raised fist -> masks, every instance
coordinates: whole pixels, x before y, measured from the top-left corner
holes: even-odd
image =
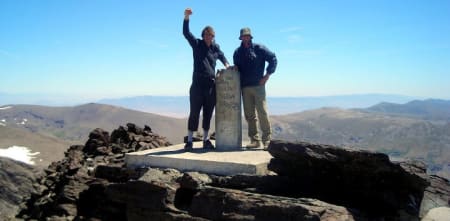
[[[186,8],[184,14],[186,15],[184,16],[188,16],[192,15],[192,9],[190,8]]]

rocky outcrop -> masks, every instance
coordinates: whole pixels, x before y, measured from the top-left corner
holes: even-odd
[[[0,157],[0,220],[8,220],[13,218],[19,209],[18,205],[32,194],[38,194],[38,189],[37,191],[38,186],[34,185],[36,181],[37,177],[37,171],[31,166],[21,162],[10,159],[11,158]]]
[[[89,138],[85,145],[72,145],[65,154],[65,158],[61,161],[53,163],[44,171],[46,175],[38,180],[41,190],[40,194],[34,194],[24,205],[18,216],[25,219],[39,219],[70,220],[78,218],[99,216],[105,220],[124,220],[124,205],[117,204],[104,197],[106,187],[110,184],[116,182],[124,182],[137,176],[134,172],[127,171],[124,165],[124,153],[171,145],[166,139],[153,133],[150,127],[146,126],[142,129],[133,124],[129,123],[126,128],[121,126],[110,135],[107,131],[97,128],[90,133]]]
[[[172,169],[150,169],[136,181],[130,181],[126,183],[109,185],[106,191],[107,197],[117,203],[126,205],[127,220],[147,220],[151,219],[162,220],[272,220],[276,219],[285,220],[326,220],[331,217],[335,220],[355,220],[355,214],[343,207],[330,204],[313,199],[293,198],[276,196],[251,192],[238,189],[216,187],[212,185],[221,185],[213,180],[219,178],[195,172],[181,173]]]
[[[40,179],[42,193],[33,195],[24,206],[18,217],[28,220],[223,220],[398,220],[418,220],[432,208],[449,206],[450,187],[447,180],[426,175],[423,163],[411,162],[393,163],[383,154],[301,142],[297,143],[274,141],[269,145],[269,152],[274,157],[268,166],[274,173],[262,176],[241,174],[232,176],[219,176],[194,172],[181,172],[174,169],[143,168],[127,169],[124,163],[124,154],[133,151],[170,145],[165,139],[154,134],[149,127],[141,128],[129,123],[126,127],[120,127],[110,134],[100,129],[93,130],[85,146],[72,146],[66,153],[64,160],[53,164],[46,170],[46,175]]]
[[[392,163],[387,155],[380,153],[374,153],[366,151],[346,149],[328,145],[320,145],[302,142],[294,143],[279,141],[272,141],[269,151],[274,157],[268,165],[269,169],[281,176],[289,177],[288,185],[284,186],[285,194],[296,196],[304,196],[318,198],[332,203],[362,210],[372,216],[383,215],[394,215],[398,212],[418,216],[420,209],[420,203],[426,188],[430,183],[423,175],[426,171],[425,165],[412,162],[401,164]],[[416,172],[405,170],[402,165],[417,168]]]
[[[426,178],[431,183],[425,190],[420,206],[421,206],[420,213],[420,217],[422,217],[428,213],[431,209],[441,207],[446,207],[450,210],[450,194],[449,181],[441,177],[435,176],[433,175]],[[447,209],[447,214],[449,211]]]
[[[450,207],[437,207],[428,211],[427,213],[422,220],[423,221],[437,221],[444,220],[442,221],[449,220],[450,214]]]

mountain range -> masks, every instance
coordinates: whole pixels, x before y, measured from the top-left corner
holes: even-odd
[[[445,100],[433,99],[429,99],[424,101],[414,100],[405,104],[401,104],[391,103],[385,102],[378,104],[366,109],[366,110],[370,112],[381,113],[390,115],[394,115],[411,117],[420,118],[425,120],[442,121],[450,121],[450,102]]]
[[[183,138],[173,137],[185,131],[184,120],[164,116],[156,114],[142,112],[109,105],[90,103],[82,105],[70,107],[54,107],[34,105],[12,105],[4,107],[0,110],[0,123],[10,127],[21,128],[25,129],[31,132],[37,132],[43,135],[64,140],[73,144],[79,144],[86,141],[88,134],[94,129],[99,127],[108,130],[113,130],[119,125],[124,125],[129,122],[134,122],[140,125],[149,125],[157,132],[165,135],[170,141],[181,140]]]
[[[382,102],[396,103],[400,104],[405,103],[414,99],[413,97],[399,95],[379,94],[361,94],[357,95],[342,95],[332,96],[302,97],[267,97],[268,105],[271,115],[281,115],[300,112],[325,107],[334,107],[347,109],[350,108],[366,108]],[[105,99],[101,99],[95,103],[107,104],[152,113],[159,113],[168,116],[181,118],[188,116],[189,104],[189,97],[185,96],[136,96],[132,97],[117,98]]]
[[[92,103],[107,104],[150,113],[158,113],[166,116],[182,118],[188,116],[189,102],[189,96],[151,96],[147,95],[141,96],[134,96],[114,98],[106,98],[98,100],[79,97],[67,97],[63,95],[29,94],[10,94],[0,92],[0,105],[21,104],[48,106],[76,106],[87,103]],[[345,95],[323,96],[271,97],[269,92],[268,102],[270,113],[274,115],[281,115],[293,113],[325,107],[334,107],[347,109],[350,108],[366,108],[384,102],[402,104],[420,98],[416,97],[392,94],[353,94]]]
[[[407,158],[425,161],[428,165],[431,173],[436,173],[450,179],[450,100],[416,100],[402,104],[389,103],[385,102],[366,108],[343,109],[339,108],[323,108],[282,115],[271,115],[271,120],[273,127],[273,138],[291,141],[306,141],[316,143],[355,147],[387,153],[394,159]],[[87,140],[89,132],[96,128],[102,128],[110,132],[120,125],[125,125],[129,122],[142,126],[147,125],[151,127],[153,131],[167,138],[170,143],[181,143],[186,132],[186,118],[177,118],[133,110],[117,106],[93,103],[69,107],[56,107],[33,105],[11,105],[0,107],[0,149],[15,145],[29,146],[35,152],[49,153],[52,158],[44,159],[42,166],[60,157],[70,144],[81,144]],[[247,126],[244,120],[243,125],[243,138],[246,139]]]

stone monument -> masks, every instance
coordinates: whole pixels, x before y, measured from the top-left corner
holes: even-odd
[[[216,78],[216,102],[215,115],[216,137],[215,143],[218,150],[232,150],[241,149],[242,145],[242,125],[241,120],[242,116],[241,111],[241,98],[240,77],[239,72],[231,69],[223,69],[218,71]]]

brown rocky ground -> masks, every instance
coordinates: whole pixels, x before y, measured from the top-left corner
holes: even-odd
[[[241,174],[233,176],[219,176],[194,172],[179,171],[172,169],[146,168],[127,169],[124,160],[125,153],[135,151],[166,146],[170,144],[166,139],[153,133],[149,127],[142,128],[128,123],[126,127],[119,127],[110,134],[102,129],[92,131],[85,145],[75,145],[70,147],[63,160],[52,164],[45,171],[46,175],[39,179],[39,188],[22,207],[17,219],[34,220],[418,220],[431,208],[449,206],[450,188],[448,180],[426,174],[425,165],[419,162],[406,162],[392,163],[386,154],[301,142],[294,143],[278,140],[270,143],[269,152],[274,157],[268,166],[273,175],[259,176]]]
[[[31,166],[8,158],[0,157],[0,220],[8,220],[13,218],[16,214],[19,208],[20,203],[21,203],[32,194],[38,194],[36,182],[37,178],[37,170]]]

